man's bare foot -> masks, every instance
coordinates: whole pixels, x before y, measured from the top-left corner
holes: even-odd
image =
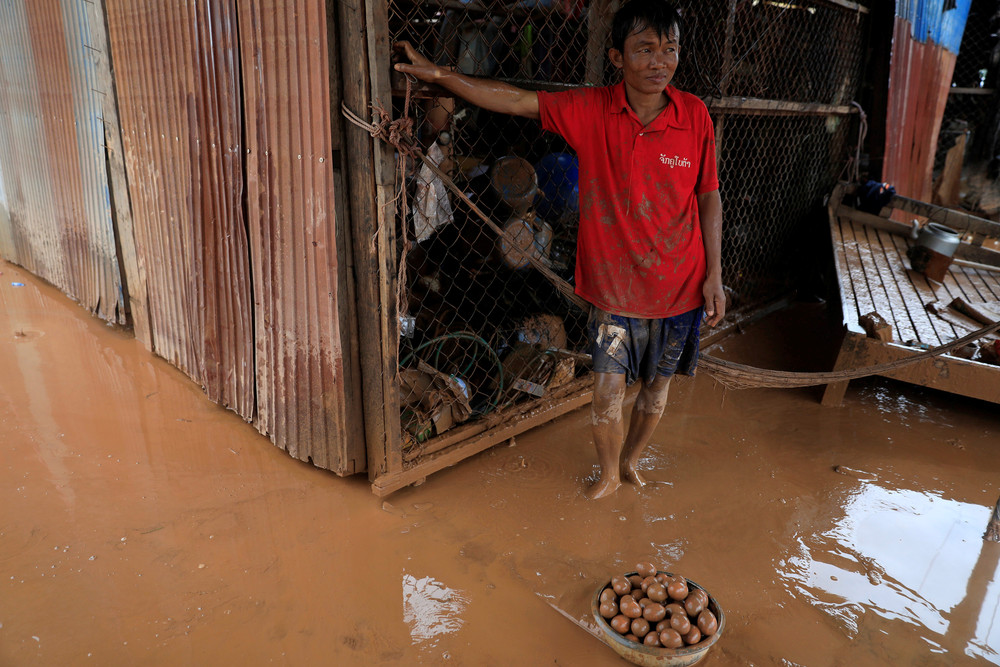
[[[623,481],[631,483],[641,488],[645,486],[646,480],[642,474],[638,471],[637,463],[630,463],[626,462],[621,465],[620,476]]]
[[[620,481],[617,477],[613,478],[606,478],[602,476],[590,487],[585,492],[586,497],[592,500],[600,499],[615,493],[621,485]]]

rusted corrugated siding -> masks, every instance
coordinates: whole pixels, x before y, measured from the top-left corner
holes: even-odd
[[[249,256],[243,206],[242,135],[235,3],[231,0],[187,2],[176,0],[107,0],[108,23],[119,99],[124,151],[132,203],[138,261],[145,267],[154,350],[204,385],[209,397],[250,420],[254,415],[253,335]]]
[[[292,455],[346,475],[365,468],[364,441],[346,439],[343,355],[337,313],[337,249],[335,241],[334,198],[326,12],[325,0],[288,3],[278,0],[238,0],[246,123],[248,215],[254,271],[259,427]]]
[[[125,323],[125,311],[108,190],[106,159],[104,150],[103,97],[108,93],[100,88],[86,0],[11,0],[0,4],[0,176],[3,180],[0,221],[0,254],[49,281],[106,320]]]
[[[883,180],[891,183],[899,194],[927,201],[931,199],[933,163],[944,111],[968,12],[970,0],[960,0],[949,10],[933,0],[907,0],[897,4],[891,60],[888,109],[886,123],[886,145]]]

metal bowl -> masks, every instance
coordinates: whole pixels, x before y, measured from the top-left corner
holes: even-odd
[[[695,664],[701,660],[718,640],[725,627],[725,616],[717,601],[706,591],[709,596],[709,609],[718,619],[718,629],[715,634],[695,645],[678,648],[652,647],[631,641],[618,634],[600,614],[600,596],[604,589],[610,587],[610,579],[598,588],[592,600],[592,614],[607,644],[620,656],[633,664],[650,667],[683,667]],[[685,578],[690,588],[705,589],[689,579]],[[626,576],[636,575],[638,572],[629,572]],[[668,576],[675,576],[667,571]]]

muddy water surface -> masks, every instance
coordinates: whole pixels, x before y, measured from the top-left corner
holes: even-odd
[[[815,389],[725,392],[706,375],[676,381],[665,420],[655,434],[644,463],[651,484],[640,493],[629,486],[603,502],[588,502],[581,493],[596,464],[586,410],[578,411],[383,500],[373,497],[364,478],[343,479],[290,459],[233,414],[208,402],[198,386],[129,337],[94,320],[62,295],[14,266],[0,264],[0,665],[352,664],[575,665],[625,664],[590,634],[589,601],[601,581],[648,558],[703,585],[718,599],[728,617],[724,634],[702,665],[1000,665],[1000,545],[980,540],[1000,490],[1000,420],[996,407],[883,380],[853,382],[841,409],[822,408]],[[790,368],[824,364],[832,351],[814,312],[783,314],[722,343],[716,354],[743,361]]]

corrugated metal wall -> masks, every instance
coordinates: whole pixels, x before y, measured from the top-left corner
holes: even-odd
[[[201,383],[212,399],[231,407],[293,456],[346,475],[365,469],[365,442],[348,436],[343,353],[338,317],[338,249],[336,239],[329,58],[325,0],[288,3],[275,0],[106,0],[138,259],[145,270],[153,349]]]
[[[247,206],[253,263],[259,428],[295,457],[347,474],[365,469],[364,441],[343,438],[346,429],[343,356],[337,313],[337,250],[334,215],[335,201],[332,150],[326,12],[326,0],[305,0],[293,3],[276,0],[239,0],[240,44],[243,71],[246,136]]]
[[[927,201],[931,199],[933,163],[943,116],[957,56],[972,0],[956,0],[949,9],[943,0],[897,0],[891,60],[885,154],[882,179],[893,184],[899,194]]]
[[[246,222],[244,216],[243,133],[235,3],[231,2],[161,2],[157,0],[108,0],[106,5],[120,111],[125,162],[129,180],[138,261],[145,266],[153,349],[202,384],[210,398],[252,420],[255,390],[251,282]]]
[[[0,4],[0,253],[5,259],[21,265],[57,286],[105,320],[124,323],[126,319],[108,187],[107,164],[104,149],[104,81],[111,80],[93,45],[87,0],[7,0]]]

